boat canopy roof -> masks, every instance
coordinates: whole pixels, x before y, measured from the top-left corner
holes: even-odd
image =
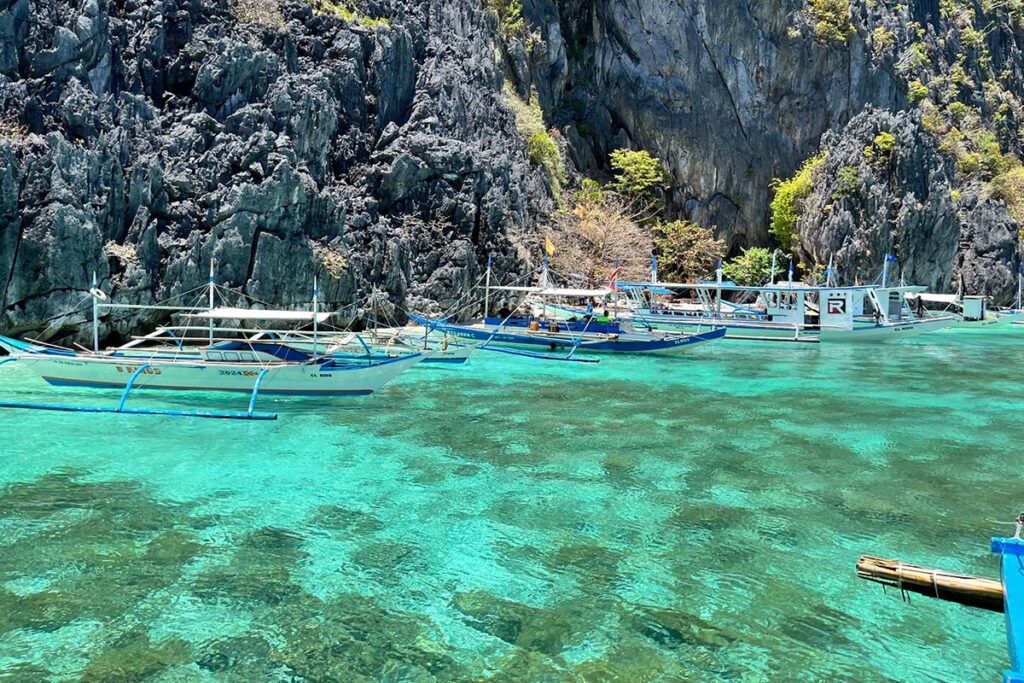
[[[923,291],[925,287],[902,285],[883,288],[873,285],[839,286],[810,285],[800,282],[778,282],[772,285],[747,286],[725,281],[720,284],[714,281],[682,283],[662,282],[652,283],[646,286],[677,290],[682,289],[715,291],[720,289],[724,291],[755,292],[783,292],[798,291],[809,293],[844,291],[866,292],[872,290],[897,291]]]
[[[623,291],[646,290],[650,291],[655,294],[660,294],[665,295],[674,293],[672,291],[660,288],[655,285],[651,284],[621,283],[616,286]]]
[[[557,297],[581,297],[586,298],[590,297],[603,298],[611,294],[613,290],[605,287],[594,289],[570,288],[538,287],[500,286],[491,288],[493,289],[507,291],[514,291],[535,294],[540,296]]]
[[[290,322],[311,322],[315,319],[312,311],[272,310],[261,310],[225,307],[220,307],[206,311],[188,314],[188,317],[209,320],[281,321]],[[325,312],[316,314],[316,322],[324,322],[332,316],[333,312]]]
[[[908,292],[904,295],[908,298],[919,298],[926,302],[952,304],[959,302],[959,297],[954,294],[940,294],[925,292],[915,294],[914,292]]]

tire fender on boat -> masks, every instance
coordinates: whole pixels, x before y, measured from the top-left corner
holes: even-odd
[[[100,301],[106,301],[108,297],[103,291],[96,287],[93,287],[88,290],[88,292],[91,296]]]

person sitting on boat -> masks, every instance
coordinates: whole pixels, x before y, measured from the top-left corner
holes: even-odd
[[[503,320],[510,318],[513,312],[505,305],[500,308],[498,312],[498,317]]]
[[[587,305],[586,312],[586,317],[592,318],[594,313],[594,307],[593,300],[589,300]]]

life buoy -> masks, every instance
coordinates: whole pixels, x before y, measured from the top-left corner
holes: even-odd
[[[102,301],[106,301],[108,297],[104,292],[96,287],[93,287],[88,290],[89,294],[98,300]]]

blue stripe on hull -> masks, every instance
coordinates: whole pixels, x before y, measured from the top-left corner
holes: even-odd
[[[668,341],[655,339],[640,341],[635,340],[603,341],[594,342],[585,340],[578,344],[578,351],[625,353],[647,353],[668,351],[721,338],[727,333],[723,328],[705,333]],[[464,339],[481,340],[496,344],[569,350],[577,347],[573,339],[557,339],[537,337],[506,332],[494,333],[490,331],[437,323],[434,328]]]
[[[290,390],[271,390],[261,389],[260,395],[309,396],[363,396],[372,395],[373,391],[365,390],[340,391],[336,390],[319,391],[313,390],[294,391]],[[71,380],[43,377],[46,382],[53,386],[102,389],[124,389],[125,384],[78,380]],[[251,394],[253,389],[247,389],[188,387],[181,387],[146,385],[133,386],[133,391],[142,389],[147,390],[210,392]]]

